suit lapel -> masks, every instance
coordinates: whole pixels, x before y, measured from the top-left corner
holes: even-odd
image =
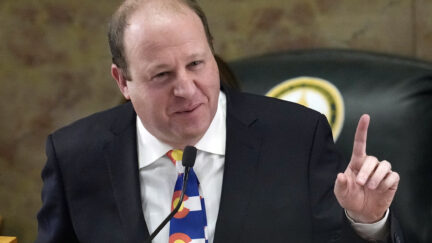
[[[124,228],[124,238],[129,242],[143,242],[149,235],[144,219],[142,208],[137,155],[136,134],[136,116],[131,104],[124,106],[123,113],[117,116],[112,129],[112,137],[108,143],[104,146],[104,153],[111,179],[112,187],[122,225]]]
[[[214,242],[235,242],[240,240],[241,235],[247,212],[249,202],[253,197],[252,193],[259,160],[262,137],[256,127],[257,119],[252,112],[247,110],[240,106],[238,101],[225,90],[227,97],[227,136],[225,160],[224,174],[219,212],[217,222]],[[104,153],[111,178],[113,191],[124,232],[124,238],[129,242],[142,242],[150,236],[143,216],[138,166],[136,136],[136,115],[131,104],[124,105],[124,110],[116,117],[112,127],[112,136],[104,147]]]
[[[222,242],[241,242],[242,227],[246,218],[248,206],[253,197],[252,192],[254,187],[255,177],[257,170],[261,144],[262,139],[256,128],[257,119],[252,112],[249,112],[238,105],[235,96],[230,97],[230,94],[225,91],[227,95],[227,135],[224,174],[222,189],[221,199],[215,234],[215,243]]]

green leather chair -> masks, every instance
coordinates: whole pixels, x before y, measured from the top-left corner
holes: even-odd
[[[361,114],[368,113],[371,117],[371,124],[369,128],[367,152],[391,162],[394,170],[400,173],[401,179],[398,191],[391,210],[396,214],[403,228],[406,242],[432,242],[432,63],[395,56],[348,50],[303,50],[298,51],[276,53],[229,62],[229,65],[239,81],[243,91],[259,94],[269,94],[276,97],[301,103],[318,110],[326,115],[332,127],[337,145],[347,162],[350,158],[356,125]]]

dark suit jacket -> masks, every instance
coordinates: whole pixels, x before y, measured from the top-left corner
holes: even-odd
[[[333,186],[337,172],[345,168],[339,155],[335,150],[329,126],[323,115],[298,105],[274,99],[226,91],[227,97],[227,139],[224,174],[220,206],[215,235],[215,243],[245,242],[362,242],[344,220],[343,211],[338,204],[333,193]],[[143,242],[149,235],[144,219],[140,194],[136,138],[136,116],[132,104],[128,103],[81,120],[57,131],[47,138],[47,163],[42,173],[44,184],[42,193],[43,205],[38,215],[39,227],[38,242]],[[391,216],[392,237],[396,243],[401,238],[396,224]]]

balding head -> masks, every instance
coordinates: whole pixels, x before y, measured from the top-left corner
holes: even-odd
[[[125,30],[129,24],[128,22],[131,16],[139,9],[144,9],[148,13],[153,13],[149,17],[155,16],[162,11],[169,11],[172,13],[181,13],[185,6],[190,9],[200,18],[203,25],[208,43],[213,52],[213,39],[208,24],[206,16],[196,1],[197,0],[126,0],[121,4],[112,17],[109,24],[108,39],[112,57],[112,62],[121,69],[122,69],[126,79],[130,80],[130,76],[125,51],[124,36]]]

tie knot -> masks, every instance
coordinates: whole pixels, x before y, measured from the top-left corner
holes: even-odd
[[[183,156],[183,151],[181,150],[173,149],[175,150],[170,150],[167,154],[168,157],[175,163],[177,161],[181,161]]]

